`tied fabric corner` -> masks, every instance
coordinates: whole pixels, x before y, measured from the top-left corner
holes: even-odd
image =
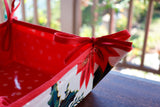
[[[80,54],[84,53],[82,57],[81,55],[80,58],[81,59],[78,63],[78,68],[77,73],[78,75],[81,71],[80,88],[81,88],[83,83],[85,82],[86,89],[89,81],[90,75],[94,76],[94,65],[95,63],[99,65],[103,72],[104,72],[108,64],[110,64],[110,66],[114,66],[120,59],[120,57],[124,56],[124,54],[132,50],[132,43],[127,41],[130,37],[130,35],[127,30],[126,30],[113,34],[101,37],[96,38],[92,37],[93,38],[85,37],[80,37],[72,34],[62,33],[61,32],[55,33],[55,41],[66,45],[66,44],[70,45],[73,44],[78,46],[74,49],[72,51],[66,58],[65,63],[70,62],[74,59],[78,57],[79,57]]]

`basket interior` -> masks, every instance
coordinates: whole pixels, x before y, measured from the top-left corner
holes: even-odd
[[[7,27],[5,26],[1,27],[0,30],[1,35],[0,36],[0,91],[0,96],[7,96],[11,103],[12,102],[13,102],[20,98],[24,96],[28,93],[41,85],[53,77],[65,67],[66,65],[64,61],[66,57],[70,52],[69,50],[70,50],[75,47],[71,45],[67,46],[57,43],[54,42],[54,33],[58,31],[53,30],[47,31],[45,27],[44,29],[40,28],[29,27],[21,24],[17,24],[13,23],[12,27],[11,44],[11,48],[7,51],[2,50],[2,41],[4,41],[4,36],[8,36],[5,34]]]

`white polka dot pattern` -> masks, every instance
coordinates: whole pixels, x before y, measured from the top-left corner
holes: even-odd
[[[42,84],[54,76],[46,74],[45,74],[40,67],[36,69],[30,68],[23,65],[17,63],[13,63],[4,68],[0,68],[0,79],[1,79],[0,83],[0,87],[1,91],[0,90],[0,95],[4,95],[3,94],[13,101],[14,101],[25,95],[37,87],[38,87]]]

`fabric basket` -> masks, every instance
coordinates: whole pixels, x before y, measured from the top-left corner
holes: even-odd
[[[19,21],[14,17],[14,13],[20,4],[20,0],[19,1],[18,5],[14,5],[15,0],[12,3],[11,12],[8,5],[7,0],[4,0],[7,12],[8,20],[0,25],[0,107],[10,106],[11,107],[37,107],[41,106],[46,107],[50,106],[53,107],[71,107],[75,106],[85,97],[86,97],[97,84],[113,67],[124,55],[132,49],[132,43],[126,41],[129,39],[130,35],[127,30],[121,31],[114,34],[109,35],[97,38],[80,37],[75,35],[66,33],[48,28],[43,27],[31,24],[25,22]]]

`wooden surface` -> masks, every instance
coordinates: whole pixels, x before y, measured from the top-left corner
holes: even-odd
[[[118,73],[111,71],[93,90],[77,107],[160,107],[160,83],[148,80],[125,75]]]

